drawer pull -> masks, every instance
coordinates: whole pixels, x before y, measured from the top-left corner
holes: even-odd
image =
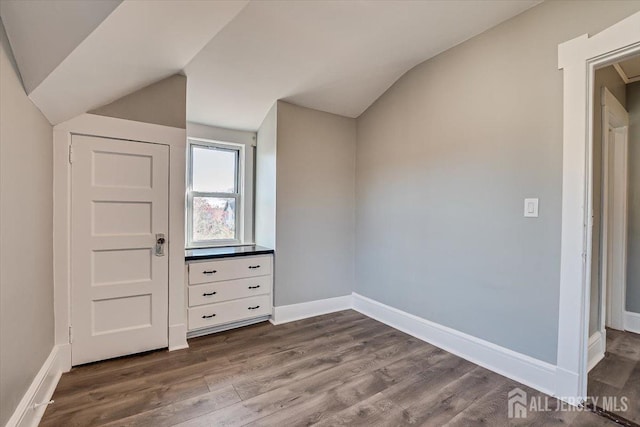
[[[211,296],[217,294],[217,292],[215,291],[207,293],[203,293],[203,296],[208,297],[206,296]]]
[[[251,269],[255,269],[260,268],[260,265],[253,265],[255,266],[250,266],[247,268]]]
[[[203,315],[202,317],[203,319],[207,319],[212,318],[216,316],[216,314],[213,314],[209,315]]]
[[[260,285],[255,285],[257,286],[248,286],[248,289],[255,289],[260,288]]]
[[[252,307],[248,307],[249,310],[254,310],[259,308],[261,306],[259,305]]]
[[[211,275],[217,273],[217,270],[206,270],[202,272],[203,274],[207,275]]]

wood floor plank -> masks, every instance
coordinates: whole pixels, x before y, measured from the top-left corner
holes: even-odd
[[[248,400],[239,402],[217,411],[211,411],[204,415],[189,420],[176,425],[182,427],[208,427],[212,426],[227,427],[238,427],[243,426],[264,417],[288,408],[305,397],[286,388],[282,388],[260,395]]]
[[[91,373],[84,375],[63,376],[56,390],[60,395],[83,394],[101,387],[131,381],[137,381],[142,378],[148,378],[156,374],[161,374],[171,370],[180,368],[186,365],[191,365],[207,361],[204,357],[196,353],[183,352],[170,359],[164,358],[159,358],[157,363],[152,363],[140,365],[134,364],[132,366],[124,365],[110,371],[105,371],[98,374]],[[228,364],[227,359],[220,359],[220,363]]]
[[[258,376],[277,375],[274,370],[278,369],[282,372],[293,369],[297,366],[316,359],[327,352],[350,347],[359,344],[345,331],[340,335],[331,337],[331,342],[327,342],[327,337],[316,338],[309,341],[302,340],[303,344],[289,350],[267,354],[255,357],[248,361],[243,359],[236,361],[234,356],[234,364],[214,372],[206,372],[205,377],[211,390],[215,388],[232,383],[237,385],[244,380],[254,381]],[[370,325],[368,332],[372,338],[382,334],[391,335],[392,331],[381,328],[377,325]]]
[[[616,388],[621,389],[623,388],[636,365],[638,362],[616,354],[607,354],[605,358],[589,373],[589,378],[608,384]]]
[[[418,398],[414,398],[407,402],[398,402],[405,410],[405,415],[410,424],[421,425],[428,423],[432,425],[444,425],[471,405],[505,383],[504,379],[481,367],[475,367],[473,370],[453,381],[441,389],[431,389],[429,393],[421,391]],[[397,401],[392,395],[392,400]]]
[[[97,376],[93,375],[77,378],[72,378],[70,382],[63,382],[61,387],[57,391],[67,399],[73,401],[79,397],[83,399],[89,396],[98,395],[102,400],[111,395],[116,396],[129,392],[151,387],[165,386],[177,381],[182,381],[188,379],[196,379],[222,371],[232,369],[241,372],[249,373],[253,369],[247,369],[247,364],[242,361],[236,361],[232,364],[222,355],[214,360],[205,359],[201,352],[185,352],[182,357],[169,363],[164,360],[160,363],[140,368],[140,366],[124,367],[114,370],[110,376],[105,372]],[[299,354],[276,354],[274,359],[269,359],[269,354],[253,359],[255,369],[262,369],[275,365],[282,365],[289,358],[295,358]],[[322,347],[316,342],[309,343],[299,336],[295,336],[296,347],[302,347],[313,344],[318,348]],[[343,332],[350,330],[358,330],[358,324],[355,320],[350,326],[339,326]],[[369,329],[376,329],[378,325],[369,325]],[[328,337],[320,335],[320,340]],[[347,341],[352,341],[349,337],[345,336]],[[331,332],[324,332],[325,336]],[[177,367],[173,369],[175,363]]]
[[[308,377],[294,383],[287,387],[281,387],[259,395],[224,409],[190,421],[183,425],[188,426],[205,426],[210,425],[233,426],[240,426],[283,410],[288,416],[298,412],[297,405],[304,403],[310,397],[344,384],[344,379],[365,372],[371,372],[375,369],[398,360],[403,357],[416,357],[420,356],[427,358],[433,353],[441,350],[422,343],[416,348],[410,348],[419,342],[400,332],[390,330],[397,340],[390,340],[388,347],[371,354],[373,362],[359,360],[337,366],[332,369]],[[386,385],[393,383],[379,370],[374,374],[370,374],[380,379]],[[337,377],[331,373],[340,374],[341,378]],[[411,370],[415,372],[415,366],[410,366]],[[393,372],[400,373],[396,368]]]
[[[476,365],[463,359],[451,355],[449,357],[432,366],[401,382],[393,385],[386,389],[383,393],[386,397],[397,403],[401,407],[406,408],[428,399],[434,395],[434,391],[440,390],[444,387],[457,380],[477,367]]]
[[[324,354],[318,356],[312,355],[302,358],[297,362],[285,365],[234,383],[236,389],[243,400],[276,388],[282,387],[314,374],[325,371],[340,364],[355,360],[376,349],[381,349],[388,345],[387,339],[392,335],[394,331],[387,331],[366,342],[358,342],[334,346],[327,344],[331,351],[330,355]]]
[[[507,416],[506,392],[515,386],[523,386],[351,310],[276,326],[267,322],[190,340],[190,348],[173,352],[159,351],[83,366],[64,374],[54,395],[55,403],[46,409],[42,422],[42,426],[180,426],[184,427],[239,426],[367,425],[372,426],[441,425],[448,423],[454,426],[481,425],[515,425]],[[593,414],[557,412],[533,414],[525,425],[565,424],[602,426],[610,423]],[[621,353],[635,354],[619,342],[620,336],[613,336]],[[632,370],[628,379],[640,382],[640,371]],[[541,394],[526,388],[533,395]]]
[[[400,427],[408,424],[405,420],[402,408],[389,399],[382,393],[378,393],[373,396],[332,415],[313,425],[320,427],[355,426],[387,426]]]
[[[599,407],[640,425],[640,335],[632,333],[607,329],[607,351],[604,359],[589,372],[588,381],[588,389],[589,401]],[[626,405],[626,409],[621,403],[624,398]],[[617,407],[612,403],[618,403]]]
[[[379,375],[378,374],[361,375],[350,379],[339,386],[321,392],[311,393],[305,393],[305,399],[299,399],[299,403],[291,406],[285,411],[277,411],[273,414],[259,419],[246,425],[255,427],[262,426],[305,426],[320,422],[324,418],[333,413],[353,405],[383,390],[386,386],[385,382]]]
[[[631,360],[640,361],[640,335],[629,332],[623,332],[618,334],[616,339],[610,344],[608,344],[606,349],[608,353],[616,354],[616,355],[624,357]]]
[[[123,418],[105,425],[112,427],[121,426],[142,426],[167,427],[172,426],[210,412],[223,408],[240,401],[239,397],[231,385],[225,388],[205,393],[195,397],[183,400],[152,410],[143,412]]]
[[[307,425],[319,421],[324,417],[339,409],[343,409],[370,395],[377,393],[394,383],[382,369],[390,365],[401,366],[405,368],[404,374],[415,374],[415,366],[410,363],[397,363],[416,356],[427,357],[437,349],[430,346],[421,346],[417,348],[409,348],[405,346],[413,340],[406,340],[369,355],[361,360],[357,360],[337,366],[333,368],[308,377],[289,387],[292,392],[299,393],[304,398],[288,407],[286,411],[280,411],[271,416],[262,418],[253,424],[258,425],[264,424],[275,425],[281,420],[287,420],[288,425]],[[394,372],[400,372],[397,368]]]
[[[59,410],[54,409],[51,414],[42,425],[47,426],[79,426],[99,425],[118,420],[149,410],[163,407],[189,398],[198,397],[209,392],[204,379],[198,379],[161,387],[157,387],[131,393],[123,393],[115,398],[100,402],[90,403],[91,411],[83,410],[83,402],[79,401],[69,410],[65,410],[70,407],[65,404],[65,409]]]
[[[356,330],[363,325],[367,326],[367,320],[363,317],[359,317],[343,322],[329,322],[328,320],[322,323],[304,325],[299,329],[288,329],[279,334],[273,333],[267,333],[243,340],[229,341],[221,344],[203,348],[203,355],[209,359],[215,359],[230,353],[234,353],[234,360],[246,360],[262,354],[281,351],[295,348],[310,340],[338,336],[347,331]],[[272,327],[272,330],[278,331],[280,327],[276,328]],[[251,345],[247,346],[248,339],[251,341]]]

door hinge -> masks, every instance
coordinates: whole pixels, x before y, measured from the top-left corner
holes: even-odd
[[[72,163],[73,161],[73,146],[71,145],[69,145],[69,163]]]
[[[73,343],[73,331],[72,326],[69,326],[69,343]]]

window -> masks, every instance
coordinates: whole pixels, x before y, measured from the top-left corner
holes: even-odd
[[[242,184],[243,154],[244,147],[236,145],[216,142],[208,142],[189,139],[188,166],[187,225],[187,243],[188,247],[216,246],[241,243]]]

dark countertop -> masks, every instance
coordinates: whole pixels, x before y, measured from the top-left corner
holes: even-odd
[[[255,245],[249,245],[247,246],[241,246],[219,247],[210,248],[188,249],[185,252],[185,260],[188,261],[212,259],[231,257],[246,256],[268,254],[273,254],[275,250]]]

